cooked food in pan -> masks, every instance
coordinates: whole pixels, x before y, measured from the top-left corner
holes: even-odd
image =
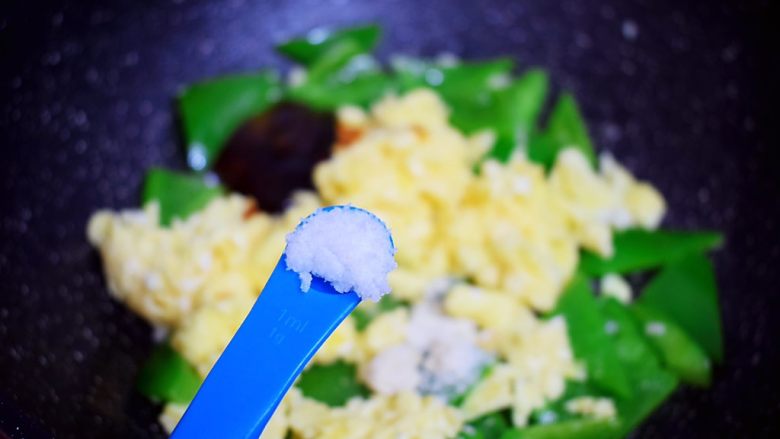
[[[88,226],[89,239],[101,253],[110,293],[159,329],[160,345],[143,370],[138,383],[144,394],[164,404],[160,420],[170,431],[255,300],[283,251],[285,236],[301,219],[323,205],[350,204],[375,212],[393,230],[398,268],[388,278],[393,293],[375,303],[366,300],[332,335],[286,397],[262,438],[356,438],[623,438],[681,385],[706,386],[723,355],[718,300],[712,264],[706,253],[722,241],[714,232],[668,230],[662,226],[667,204],[659,190],[621,165],[617,156],[595,149],[573,95],[549,93],[548,74],[537,68],[518,69],[511,60],[461,61],[450,55],[428,60],[397,56],[385,67],[370,54],[379,39],[379,29],[369,26],[328,33],[318,31],[278,46],[279,52],[298,64],[283,79],[269,71],[223,77],[192,85],[180,94],[178,103],[190,172],[149,169],[139,209],[95,212]]]

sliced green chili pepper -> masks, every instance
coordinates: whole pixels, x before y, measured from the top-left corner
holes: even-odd
[[[311,64],[306,73],[306,83],[318,83],[322,81],[338,71],[349,63],[351,59],[357,55],[362,53],[362,49],[359,44],[351,40],[342,40],[329,47],[315,62]]]
[[[163,402],[189,403],[198,391],[202,381],[196,370],[178,353],[166,343],[157,346],[140,371],[137,384],[140,392],[151,399]]]
[[[485,439],[485,438],[482,432],[473,428],[473,427],[466,425],[458,434],[455,439]]]
[[[713,266],[709,259],[704,254],[689,254],[664,267],[645,287],[637,302],[646,308],[658,311],[675,323],[710,355],[713,360],[720,362],[723,358],[723,349],[722,330],[717,288]]]
[[[425,79],[426,73],[432,69],[439,69],[438,73],[441,77],[441,65],[428,60],[403,56],[391,60],[391,66],[392,74],[398,79],[399,88],[402,93],[406,93],[414,89],[422,87],[432,87]],[[442,81],[439,78],[439,83]]]
[[[528,136],[535,128],[546,99],[549,79],[546,72],[541,69],[531,69],[526,72],[505,89],[496,92],[499,100],[499,106],[507,109],[504,115],[506,125],[511,127],[515,133],[520,130],[524,136]]]
[[[570,412],[566,408],[566,403],[572,399],[585,396],[594,397],[606,396],[605,392],[592,384],[587,381],[567,381],[565,391],[558,399],[549,402],[541,408],[534,410],[531,415],[530,420],[530,424],[548,424],[561,422],[573,419],[580,418],[581,416]]]
[[[636,321],[628,310],[621,304],[612,298],[600,301],[600,309],[607,322],[605,329],[615,343],[617,354],[627,374],[634,394],[628,398],[619,396],[614,399],[618,412],[619,422],[618,437],[624,437],[637,426],[663,402],[675,389],[678,383],[676,377],[662,369],[655,353],[640,330]]]
[[[164,226],[170,225],[174,218],[185,219],[193,213],[201,209],[210,201],[222,193],[222,189],[218,186],[205,182],[202,176],[185,174],[159,168],[153,168],[148,171],[142,192],[142,203],[145,204],[153,200],[158,201],[160,208],[160,224]]]
[[[377,303],[377,307],[380,312],[388,312],[396,309],[402,307],[408,306],[410,305],[406,302],[391,295],[384,295]]]
[[[506,411],[500,411],[487,414],[468,423],[457,437],[457,439],[498,439],[502,438],[504,433],[509,430],[510,426],[508,419],[508,415]]]
[[[363,331],[371,322],[375,318],[381,313],[388,312],[400,307],[408,306],[408,303],[395,298],[391,295],[384,295],[376,304],[370,303],[365,303],[353,311],[351,316],[355,322],[356,329],[359,331]]]
[[[692,253],[699,253],[721,245],[723,238],[719,233],[707,231],[680,231],[660,230],[652,231],[633,229],[619,232],[614,235],[614,254],[611,258],[603,259],[599,256],[586,252],[582,255],[580,267],[586,274],[599,276],[611,273],[620,273],[633,272],[657,267],[674,261]]]
[[[339,30],[334,32],[318,29],[311,32],[305,38],[297,38],[277,46],[277,51],[294,61],[298,62],[305,66],[310,66],[319,60],[333,47],[348,40],[358,48],[358,53],[367,53],[372,51],[378,42],[381,35],[380,27],[373,25],[369,25]]]
[[[192,85],[179,96],[178,103],[187,151],[187,160],[191,168],[198,171],[207,169],[218,156],[220,151],[233,133],[241,124],[252,116],[262,112],[281,97],[281,88],[277,78],[273,73],[264,72],[252,75],[237,75],[224,77]]]
[[[550,424],[539,425],[535,425],[523,428],[509,430],[502,435],[499,439],[604,439],[617,438],[618,423],[613,420],[603,420],[588,418],[578,418]]]
[[[506,58],[500,58],[492,60],[477,62],[468,62],[449,67],[433,68],[428,70],[425,77],[426,83],[447,98],[459,97],[464,98],[480,98],[479,93],[489,92],[498,88],[503,78],[508,81],[514,65],[513,60]],[[440,77],[437,73],[442,72]]]
[[[659,357],[649,344],[641,328],[639,323],[625,305],[612,298],[600,298],[598,305],[605,322],[604,330],[614,343],[619,361],[633,371],[633,377],[648,370],[653,371],[661,368]]]
[[[552,167],[556,159],[558,153],[561,148],[554,141],[550,135],[543,131],[538,131],[536,132],[532,132],[527,143],[527,155],[530,161],[537,163],[544,166],[548,170]]]
[[[450,100],[472,100],[484,99],[494,90],[500,88],[501,79],[508,80],[514,64],[512,60],[505,58],[500,58],[495,60],[460,63],[453,65],[443,65],[415,59],[405,59],[394,64],[394,71],[398,77],[401,90],[405,92],[420,87],[427,87],[435,89],[449,104]]]
[[[331,364],[325,365],[315,364],[301,374],[297,386],[305,396],[319,401],[331,406],[342,406],[353,397],[366,397],[370,395],[370,391],[357,380],[357,371],[355,365],[340,360]]]
[[[561,296],[554,313],[563,315],[566,320],[570,341],[576,357],[583,360],[586,366],[588,378],[592,383],[616,395],[627,397],[631,395],[631,388],[625,372],[619,360],[613,343],[605,332],[606,321],[600,312],[596,300],[586,279],[580,275],[576,275]]]
[[[537,124],[537,120],[546,99],[548,79],[546,73],[541,70],[531,70],[526,73],[507,88],[496,92],[497,107],[500,113],[497,119],[500,124],[498,130],[499,140],[489,155],[503,162],[508,161],[518,144],[526,145]]]
[[[598,309],[604,320],[603,330],[613,345],[618,359],[632,389],[632,393],[629,397],[607,394],[591,383],[592,377],[588,376],[588,383],[569,382],[563,397],[534,413],[533,418],[538,423],[547,411],[553,414],[555,420],[540,431],[558,432],[558,428],[564,429],[563,436],[548,436],[552,437],[577,437],[562,427],[553,427],[584,420],[565,411],[565,402],[579,396],[608,397],[612,398],[617,408],[618,419],[614,422],[600,421],[609,424],[604,431],[600,431],[596,426],[592,426],[593,430],[585,429],[582,435],[593,431],[594,437],[614,438],[623,437],[632,430],[673,392],[677,384],[676,378],[662,369],[658,357],[641,331],[638,323],[626,307],[613,299],[598,299]]]
[[[530,134],[533,130],[546,97],[548,80],[545,71],[536,69],[529,71],[506,87],[491,92],[482,100],[450,98],[449,103],[452,110],[451,121],[455,126],[466,133],[470,133],[483,129],[492,129],[498,137],[496,143],[489,156],[504,162],[509,159],[518,144],[525,144]]]
[[[533,141],[529,142],[528,155],[531,160],[543,165],[548,169],[552,167],[559,152],[565,148],[575,148],[581,151],[590,162],[595,166],[595,154],[593,145],[587,130],[586,123],[572,94],[564,93],[559,98],[550,115],[546,129],[541,133]]]
[[[510,77],[513,66],[512,61],[507,59],[459,64],[452,66],[446,66],[413,59],[396,63],[395,67],[401,91],[406,91],[419,87],[429,87],[434,89],[440,94],[451,110],[450,121],[455,127],[468,134],[483,129],[491,129],[497,134],[496,142],[489,156],[505,162],[510,157],[518,144],[526,144],[534,131],[547,94],[548,78],[544,71],[537,69],[530,70],[513,82]]]
[[[652,373],[646,373],[632,380],[634,396],[630,398],[620,398],[616,400],[619,416],[619,437],[624,437],[633,430],[672,394],[677,386],[678,382],[675,376],[661,369],[657,369]]]
[[[289,90],[287,97],[291,100],[304,103],[319,110],[332,110],[344,105],[355,105],[365,107],[378,100],[386,94],[395,90],[396,83],[392,77],[380,72],[362,74],[350,81],[345,83],[333,80],[317,83],[306,83]]]
[[[357,308],[352,312],[351,316],[355,323],[355,326],[358,331],[363,331],[370,323],[374,316],[373,314],[363,309]]]
[[[632,312],[644,326],[646,337],[661,355],[667,368],[678,376],[682,381],[701,386],[705,386],[710,383],[711,373],[711,365],[707,354],[681,329],[662,314],[650,308],[635,304],[631,308]]]

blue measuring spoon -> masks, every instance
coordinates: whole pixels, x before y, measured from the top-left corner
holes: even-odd
[[[309,292],[301,292],[299,275],[287,269],[283,255],[256,303],[207,377],[171,436],[175,439],[204,438],[246,438],[257,439],[287,391],[317,350],[342,321],[351,313],[361,300],[355,292],[337,293],[332,286],[321,279],[314,277]]]
[[[171,437],[175,439],[187,439],[200,438],[257,439],[291,385],[318,349],[343,320],[355,309],[361,299],[354,291],[339,293],[327,282],[314,275],[309,292],[301,292],[299,275],[288,268],[283,254],[252,309],[208,375]],[[346,207],[368,213],[377,220],[382,222],[369,212],[352,206]],[[394,245],[388,231],[391,247]]]

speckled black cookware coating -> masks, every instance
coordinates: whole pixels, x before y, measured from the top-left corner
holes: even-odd
[[[380,54],[399,52],[430,55],[446,50],[472,59],[511,54],[524,66],[538,65],[550,69],[554,84],[575,91],[598,144],[616,155],[641,177],[654,181],[669,198],[669,226],[719,228],[727,233],[727,247],[716,256],[722,299],[728,357],[710,390],[681,390],[636,433],[636,438],[777,437],[780,393],[778,374],[778,255],[778,154],[769,110],[778,87],[777,50],[770,50],[770,26],[776,26],[768,1],[747,2],[738,7],[705,2],[663,1],[498,1],[494,2],[321,0],[254,3],[246,2],[133,1],[97,2],[2,2],[0,23],[0,216],[0,429],[13,436],[35,437],[47,429],[60,437],[163,437],[155,422],[156,408],[133,391],[134,376],[151,345],[150,327],[108,297],[96,255],[84,239],[87,216],[98,207],[120,208],[138,205],[138,185],[147,166],[184,166],[170,99],[182,85],[215,75],[269,66],[287,68],[271,45],[316,26],[379,21],[387,31]]]

